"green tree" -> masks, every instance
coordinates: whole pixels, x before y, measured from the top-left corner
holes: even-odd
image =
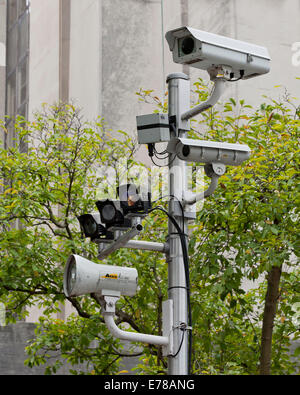
[[[193,312],[195,357],[198,350],[202,350],[198,358],[199,372],[233,372],[254,374],[258,372],[262,374],[289,372],[293,369],[287,354],[290,338],[299,338],[299,326],[290,324],[295,311],[291,308],[299,301],[299,181],[299,156],[300,108],[286,92],[279,100],[269,99],[256,110],[242,100],[238,103],[232,98],[220,107],[203,113],[199,120],[193,119],[191,137],[248,144],[252,151],[251,159],[244,166],[228,168],[226,174],[221,178],[219,187],[211,197],[205,201],[204,207],[198,214],[196,222],[192,226],[190,239],[192,294],[194,299]],[[208,98],[208,90],[203,81],[194,83],[195,104]],[[256,292],[245,292],[242,285],[246,278],[250,281],[259,279],[263,283]],[[139,91],[140,100],[151,102],[152,91]],[[166,103],[158,103],[159,110],[166,111]],[[259,290],[266,282],[266,288],[263,294]],[[152,102],[157,102],[157,98],[152,96]],[[280,348],[278,344],[278,333],[280,334]],[[289,284],[288,292],[283,284]],[[273,349],[273,362],[271,356],[272,345]],[[288,319],[284,311],[289,311]]]
[[[271,358],[273,328],[278,331],[280,326],[275,321],[279,314],[285,318],[283,302],[283,290],[280,284],[283,271],[285,278],[290,277],[290,272],[298,274],[298,279],[290,290],[289,308],[299,300],[299,272],[298,268],[299,248],[299,135],[300,129],[299,108],[293,104],[289,96],[285,95],[281,102],[271,99],[268,104],[262,104],[259,109],[253,110],[241,100],[238,104],[232,99],[224,105],[223,113],[213,111],[205,114],[201,123],[205,125],[204,132],[206,138],[249,144],[252,151],[251,158],[245,166],[230,168],[220,181],[220,186],[211,199],[206,200],[204,208],[198,215],[196,225],[200,231],[193,233],[193,260],[207,283],[214,281],[214,285],[225,304],[227,299],[235,317],[239,302],[245,305],[245,299],[241,300],[241,279],[255,280],[260,276],[266,278],[267,287],[263,302],[264,306],[258,322],[262,327],[259,345],[257,328],[253,334],[253,342],[248,342],[249,346],[259,355],[259,374],[268,374],[272,371],[276,372],[275,361]],[[285,335],[299,335],[299,328],[293,327]],[[232,336],[233,332],[242,330],[232,323],[229,332]],[[226,340],[228,329],[222,331],[222,348]],[[243,365],[248,365],[249,355]],[[275,346],[277,336],[273,338]]]
[[[105,167],[110,166],[118,171],[117,163],[120,157],[127,157],[129,166],[134,164],[133,160],[134,144],[123,132],[119,131],[116,139],[111,135],[100,119],[93,125],[84,122],[78,110],[71,105],[60,104],[46,107],[36,114],[33,122],[26,122],[23,118],[16,119],[15,126],[17,137],[14,148],[0,149],[0,177],[2,181],[0,217],[0,255],[1,259],[0,276],[0,300],[5,304],[8,323],[27,316],[27,307],[34,305],[41,307],[41,332],[34,344],[29,350],[29,366],[46,360],[48,356],[60,354],[72,363],[87,361],[97,373],[116,372],[116,365],[112,363],[117,359],[117,346],[115,340],[107,341],[108,332],[99,328],[100,320],[98,306],[95,300],[88,298],[66,298],[62,289],[63,268],[69,255],[75,252],[94,259],[97,253],[96,244],[88,243],[82,237],[76,217],[85,212],[95,211],[95,203],[100,188],[105,181]],[[53,313],[59,312],[66,299],[72,304],[78,314],[78,318],[70,317],[67,325],[59,320],[53,320]],[[28,142],[28,152],[20,154],[19,145],[21,140]],[[100,348],[87,351],[86,346],[97,338]],[[61,362],[57,361],[48,371],[55,371]],[[43,349],[39,355],[32,350]],[[126,317],[119,320],[126,321]]]

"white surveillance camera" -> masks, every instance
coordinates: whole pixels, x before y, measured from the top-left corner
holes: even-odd
[[[132,296],[136,294],[138,275],[136,268],[131,268],[100,264],[97,264],[82,257],[74,254],[69,257],[65,268],[63,284],[64,288],[64,292],[67,297],[84,295],[94,293],[104,295],[120,296],[118,295]]]
[[[270,57],[267,49],[263,47],[211,33],[198,30],[188,27],[182,27],[166,33],[166,38],[173,55],[173,59],[175,63],[185,64],[199,69],[206,70],[210,73],[214,74],[213,70],[217,71],[221,67],[225,73],[224,77],[228,80],[246,79],[261,75],[269,72],[270,68]]]
[[[171,140],[167,147],[167,152],[177,155],[179,159],[189,162],[208,163],[221,163],[225,165],[235,166],[239,165],[250,157],[251,150],[247,145],[235,144],[201,140],[179,138]]]

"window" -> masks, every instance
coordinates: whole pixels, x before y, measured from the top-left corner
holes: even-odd
[[[6,126],[8,131],[4,143],[5,147],[12,146],[15,144],[14,119],[18,114],[27,118],[28,106],[28,77],[29,55],[29,0],[9,0],[7,3],[7,29],[6,48],[7,52],[6,69],[6,108],[5,112],[8,117]],[[25,152],[27,148],[25,143],[20,142],[20,151]]]

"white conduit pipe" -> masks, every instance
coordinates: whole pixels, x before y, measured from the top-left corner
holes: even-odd
[[[119,248],[124,247],[125,244],[141,232],[143,228],[142,225],[139,224],[133,227],[127,232],[111,244],[107,248],[103,250],[99,253],[98,258],[100,260],[104,259]]]
[[[118,328],[113,318],[114,314],[110,313],[103,313],[104,320],[107,327],[112,335],[117,338],[124,340],[134,341],[165,346],[168,345],[169,341],[168,337],[152,335],[137,333],[124,331]]]
[[[211,95],[208,99],[208,100],[195,107],[188,111],[182,114],[181,119],[183,120],[187,120],[214,106],[222,95],[225,89],[226,83],[226,79],[222,78],[216,78],[214,83],[214,87]]]
[[[213,175],[211,178],[211,182],[207,190],[201,193],[195,195],[189,198],[185,199],[184,200],[183,205],[187,204],[191,205],[194,204],[200,200],[202,200],[207,197],[211,195],[216,189],[218,185],[218,181],[219,177],[218,175]]]

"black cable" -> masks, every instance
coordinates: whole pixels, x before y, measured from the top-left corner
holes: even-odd
[[[157,151],[155,147],[155,143],[154,145],[154,152],[159,155],[163,155],[168,154],[167,150],[165,149],[164,151],[160,152]]]
[[[159,157],[156,155],[163,155],[165,152],[158,153],[155,148],[155,143],[150,143],[146,146],[148,146],[148,154],[151,159],[152,163],[156,166],[161,167],[170,166],[171,163],[175,160],[176,156],[175,154],[171,160],[171,157],[172,155],[168,153],[168,155],[164,157]],[[164,165],[160,165],[154,162],[153,157],[154,156],[159,160],[169,159],[168,163]]]
[[[244,76],[245,72],[244,74],[244,70],[240,70],[240,77],[235,79],[226,79],[226,81],[231,82],[235,82],[241,80]]]
[[[152,162],[155,166],[162,167],[166,166],[164,165],[160,165],[156,163],[154,162],[156,161],[154,161],[152,156],[150,156],[150,158]]]
[[[159,206],[157,206],[148,211],[150,212],[155,210],[159,210],[165,213],[168,217],[176,229],[181,241],[183,255],[184,261],[184,265],[186,280],[187,299],[188,309],[188,324],[191,328],[192,326],[191,306],[190,301],[190,289],[189,266],[189,259],[186,242],[186,235],[182,230],[173,216],[168,213],[165,209]],[[189,336],[189,347],[188,370],[189,375],[191,371],[192,344],[192,332],[190,329]]]
[[[158,156],[156,152],[155,154],[154,154],[157,159],[159,160],[163,160],[169,158],[169,154],[168,154],[164,156]]]
[[[169,195],[165,195],[159,198],[152,202],[155,203],[160,200],[167,197],[170,197],[177,200],[180,206],[182,215],[182,220],[184,223],[184,209],[182,203],[179,198],[174,195],[170,194]],[[186,235],[187,237],[189,236],[187,235]]]
[[[176,353],[171,356],[175,358],[179,353],[181,349],[183,343],[185,332],[184,328],[183,330],[182,328],[182,333],[183,331],[181,341],[178,349]]]
[[[162,160],[169,158],[170,155],[168,154],[169,153],[165,154],[165,156],[158,156],[158,154],[156,153],[154,154],[157,159]]]
[[[171,163],[175,160],[176,156],[175,154],[173,158],[174,159],[170,159],[171,155],[168,155],[169,159],[168,163],[164,165],[160,165],[154,162],[153,158],[151,155],[150,158],[151,160],[154,165],[158,167],[163,167],[170,166]],[[156,157],[158,160],[167,159],[167,157],[165,158],[158,158],[156,155]]]

